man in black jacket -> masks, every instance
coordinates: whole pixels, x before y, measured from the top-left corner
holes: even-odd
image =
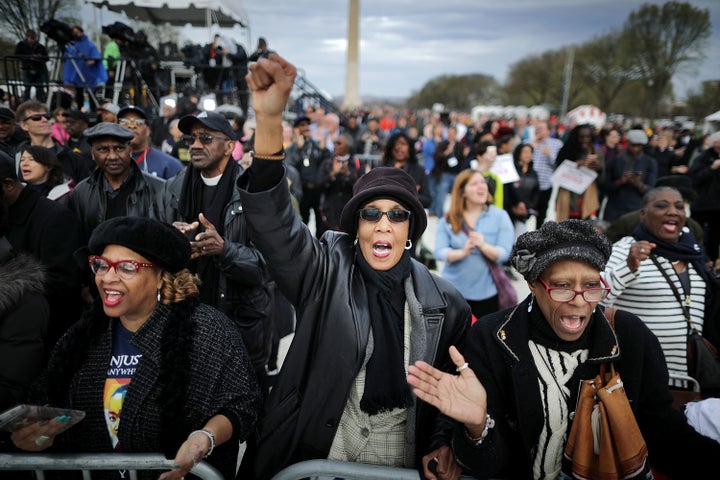
[[[251,243],[249,239],[238,191],[233,186],[243,170],[231,157],[236,139],[230,124],[222,115],[211,112],[203,112],[195,116],[189,114],[180,120],[178,127],[186,135],[184,140],[188,145],[191,163],[166,185],[164,199],[166,220],[190,237],[193,253],[190,269],[201,278],[200,296],[202,301],[219,309],[229,316],[239,328],[263,392],[267,394],[265,369],[269,358],[272,335],[272,297],[267,271],[263,257]]]
[[[26,32],[25,40],[19,42],[16,46],[15,55],[22,58],[22,75],[25,88],[23,96],[23,100],[29,100],[32,86],[36,86],[36,97],[38,101],[43,102],[46,100],[45,87],[47,80],[47,68],[45,62],[48,62],[48,53],[46,47],[38,42],[37,33],[29,28]]]

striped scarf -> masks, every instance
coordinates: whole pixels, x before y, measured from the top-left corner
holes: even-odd
[[[589,352],[587,349],[580,349],[573,352],[563,352],[547,348],[530,340],[529,345],[536,367],[539,373],[538,382],[545,420],[538,440],[533,467],[533,478],[538,479],[553,479],[558,477],[561,467],[563,451],[566,440],[569,421],[569,413],[568,400],[571,390],[565,384],[570,380],[579,364],[587,360]]]

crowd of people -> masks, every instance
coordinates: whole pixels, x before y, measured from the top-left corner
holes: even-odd
[[[137,106],[101,101],[96,120],[77,107],[52,111],[36,98],[0,111],[0,411],[24,402],[85,410],[85,419],[64,432],[64,418],[30,424],[0,439],[0,451],[164,453],[175,465],[160,478],[182,478],[204,458],[226,477],[267,479],[294,462],[319,458],[417,469],[423,478],[557,478],[563,474],[563,454],[581,380],[595,377],[600,362],[611,361],[622,374],[634,414],[649,448],[648,466],[658,478],[686,478],[712,470],[720,448],[720,435],[702,435],[673,403],[672,391],[692,391],[692,385],[671,375],[689,372],[684,343],[691,328],[719,346],[720,322],[712,316],[720,231],[720,132],[695,138],[678,128],[652,130],[642,125],[561,125],[551,118],[473,118],[463,113],[409,112],[387,107],[339,115],[311,105],[293,119],[283,118],[297,70],[261,44],[246,77],[255,115],[252,120],[201,110],[192,94],[164,103],[157,118]],[[492,269],[499,266],[525,279],[531,294],[509,309],[500,308]],[[593,176],[581,192],[552,175],[569,164],[584,167]],[[292,343],[277,373],[281,316],[292,316]],[[434,235],[434,256],[443,268],[434,273],[420,260],[423,235]],[[501,161],[514,167],[514,176],[493,168]],[[613,325],[604,314],[610,307],[620,308]],[[428,217],[437,217],[436,231],[428,231]],[[238,470],[238,446],[247,445]],[[22,358],[22,372],[7,365]]]

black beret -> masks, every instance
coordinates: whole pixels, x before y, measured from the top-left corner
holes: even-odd
[[[603,271],[612,251],[612,244],[606,236],[596,230],[590,222],[577,219],[569,219],[558,223],[553,221],[545,222],[539,229],[520,235],[515,243],[511,256],[512,264],[521,275],[529,282],[536,280],[544,270],[556,261],[568,259],[584,261],[601,271]]]
[[[148,218],[124,216],[113,218],[103,222],[94,229],[89,241],[89,254],[99,256],[107,245],[120,245],[136,252],[162,268],[172,273],[176,273],[186,267],[190,261],[191,251],[189,240],[177,229],[171,225]]]
[[[410,220],[410,238],[415,244],[427,227],[427,219],[424,208],[418,197],[415,181],[408,173],[398,167],[376,167],[358,179],[353,188],[353,197],[346,203],[341,215],[341,228],[354,238],[357,234],[357,227],[360,209],[371,200],[389,198],[399,202],[412,213]]]

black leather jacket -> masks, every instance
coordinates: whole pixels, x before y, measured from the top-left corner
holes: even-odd
[[[251,236],[267,261],[271,275],[286,298],[297,308],[297,322],[295,336],[278,379],[265,405],[257,433],[258,450],[254,456],[254,479],[268,479],[289,464],[308,459],[327,458],[351,387],[362,366],[370,333],[370,322],[365,283],[356,266],[355,251],[352,240],[346,233],[326,232],[320,240],[316,239],[292,208],[285,177],[271,189],[257,193],[240,190]],[[470,308],[458,291],[446,281],[433,275],[421,264],[413,260],[411,275],[405,286],[412,322],[410,362],[420,359],[445,370],[454,369],[448,351],[450,345],[461,346],[470,320]],[[417,468],[423,456],[442,444],[449,444],[449,432],[436,428],[437,410],[416,399],[416,406],[408,410],[406,437],[406,459],[413,459]]]
[[[272,297],[267,270],[263,257],[250,241],[245,223],[239,192],[235,188],[230,201],[224,208],[224,248],[222,254],[214,257],[215,264],[223,274],[219,276],[213,305],[231,318],[240,329],[247,349],[255,368],[264,368],[270,355],[270,349]],[[198,219],[182,218],[178,208],[186,169],[167,182],[163,196],[163,221],[170,223],[180,220],[190,223]],[[238,169],[238,175],[242,174],[242,169]]]
[[[86,244],[95,227],[106,220],[106,209],[107,203],[102,179],[103,169],[96,169],[91,176],[77,184],[68,201],[68,206],[77,216],[80,222],[82,231],[82,241]],[[165,181],[164,180],[142,172],[134,161],[130,164],[134,171],[134,189],[127,200],[126,215],[159,219],[161,214],[162,194]]]

